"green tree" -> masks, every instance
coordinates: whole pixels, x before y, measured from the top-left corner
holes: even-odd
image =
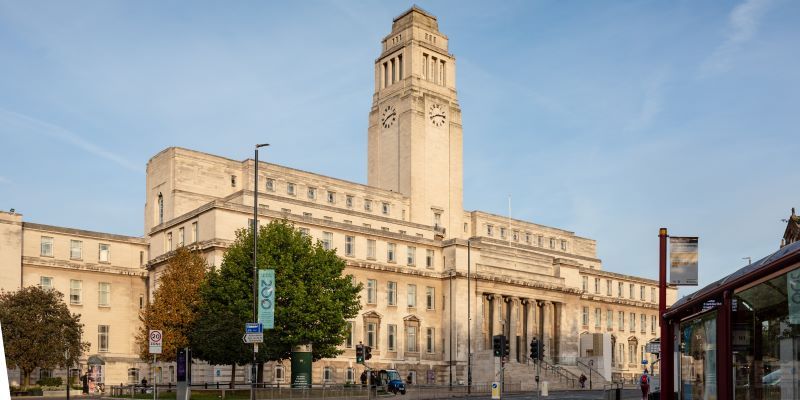
[[[199,290],[207,270],[207,264],[201,255],[196,251],[191,251],[185,247],[179,247],[169,259],[163,274],[158,280],[159,284],[154,293],[154,299],[140,314],[139,318],[142,323],[136,335],[136,341],[140,357],[144,360],[151,358],[149,351],[149,330],[162,330],[162,340],[163,344],[162,353],[159,357],[162,361],[175,361],[178,349],[189,346],[189,332],[193,326],[200,298]]]
[[[24,388],[30,385],[30,373],[37,368],[51,369],[58,367],[65,368],[76,364],[83,352],[88,350],[90,343],[81,341],[84,326],[80,322],[80,314],[71,314],[63,299],[63,294],[54,290],[46,290],[32,285],[13,292],[0,292],[0,322],[2,329],[7,365],[12,368],[19,368],[22,373],[22,384]]]
[[[350,277],[342,275],[346,264],[333,250],[325,250],[319,242],[313,244],[310,237],[294,229],[293,225],[284,220],[277,220],[259,229],[258,238],[258,265],[260,269],[274,269],[276,278],[275,300],[275,328],[264,332],[264,344],[259,346],[259,362],[289,359],[293,345],[313,343],[313,359],[337,356],[343,352],[337,348],[345,339],[347,320],[356,316],[360,308],[359,297],[361,285],[354,285]],[[213,364],[243,364],[252,361],[252,346],[241,343],[245,322],[253,322],[253,305],[252,234],[250,230],[243,229],[237,232],[236,240],[225,254],[220,269],[210,271],[201,290],[201,307],[191,338],[194,355]]]

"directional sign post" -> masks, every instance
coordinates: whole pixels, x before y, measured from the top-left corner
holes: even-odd
[[[161,354],[162,350],[163,338],[161,330],[149,330],[149,354]]]
[[[263,328],[262,324],[258,323],[246,323],[245,326],[245,333],[261,333],[263,332]]]
[[[248,344],[257,343],[263,343],[263,333],[246,333],[242,338],[243,342]]]

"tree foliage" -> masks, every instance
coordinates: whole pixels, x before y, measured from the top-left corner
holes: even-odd
[[[12,368],[19,368],[22,373],[22,384],[27,387],[30,383],[30,373],[37,368],[51,369],[58,367],[65,368],[76,364],[80,356],[89,349],[89,343],[81,341],[84,326],[80,322],[80,315],[71,313],[63,300],[64,294],[54,290],[46,290],[32,285],[13,292],[0,292],[0,322],[2,329],[7,365]]]
[[[360,308],[359,295],[361,284],[354,285],[349,276],[343,276],[345,262],[332,250],[325,250],[320,243],[312,243],[311,238],[295,229],[293,225],[284,220],[277,220],[259,229],[258,238],[258,265],[260,269],[274,269],[276,278],[275,299],[275,328],[264,332],[264,343],[259,346],[259,361],[289,359],[293,345],[313,343],[313,356],[315,360],[342,354],[337,347],[344,342],[348,320],[356,316]],[[237,232],[236,240],[225,254],[221,267],[210,272],[201,290],[202,300],[198,318],[191,339],[195,356],[215,364],[247,363],[252,360],[251,346],[242,343],[244,323],[254,321],[253,308],[252,232],[244,229]]]
[[[145,360],[150,358],[148,330],[162,330],[162,354],[158,357],[164,361],[175,361],[178,349],[189,346],[189,332],[194,324],[196,313],[200,299],[199,289],[206,274],[207,265],[201,254],[180,246],[168,261],[163,275],[159,279],[159,284],[154,293],[154,300],[141,312],[139,317],[142,323],[136,336],[136,341],[140,357]]]

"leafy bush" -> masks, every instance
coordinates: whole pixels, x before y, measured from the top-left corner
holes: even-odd
[[[36,384],[40,386],[55,387],[60,387],[63,385],[63,381],[61,377],[49,377],[51,378],[46,378],[36,381]]]

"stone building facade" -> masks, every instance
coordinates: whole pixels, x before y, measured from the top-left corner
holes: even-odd
[[[211,265],[220,265],[226,249],[233,241],[236,232],[252,222],[254,180],[258,179],[258,218],[261,225],[278,218],[291,221],[296,227],[336,251],[348,264],[345,272],[364,285],[361,313],[353,322],[341,356],[314,363],[314,383],[356,381],[363,368],[355,363],[355,344],[364,343],[373,347],[372,368],[392,367],[422,383],[467,382],[468,351],[472,353],[472,381],[477,383],[494,381],[495,361],[491,354],[491,335],[503,334],[510,338],[511,352],[507,366],[508,378],[530,381],[533,367],[528,358],[528,344],[534,336],[544,341],[547,362],[572,366],[591,359],[611,379],[639,373],[646,342],[658,336],[656,281],[604,271],[596,252],[596,242],[567,230],[463,208],[463,172],[461,110],[457,99],[455,59],[448,51],[448,37],[438,30],[437,18],[415,6],[393,20],[392,30],[382,41],[381,53],[375,61],[375,89],[368,127],[368,183],[364,185],[269,163],[260,163],[256,178],[252,159],[242,161],[176,147],[164,149],[148,161],[144,220],[146,238],[114,237],[135,256],[125,263],[131,296],[118,299],[133,302],[117,317],[136,322],[138,292],[151,296],[168,257],[179,245],[199,249]],[[37,284],[46,270],[29,262],[14,265],[14,260],[34,258],[35,249],[11,247],[13,255],[2,249],[0,269],[13,271],[2,285]],[[193,375],[199,381],[228,381],[229,368],[199,365]],[[288,382],[288,366],[266,365],[265,382]],[[77,266],[59,270],[65,282],[71,272],[111,277],[112,271],[82,270]],[[11,221],[24,232],[73,230]],[[120,361],[119,372],[141,367],[135,360]],[[174,381],[174,375],[164,365],[159,380]],[[100,309],[82,312],[88,318],[104,319]],[[118,340],[130,342],[124,350],[131,356],[132,336],[127,334]],[[239,379],[248,379],[249,368],[241,368]],[[669,288],[669,303],[675,300],[676,290]],[[0,241],[10,237],[6,230],[0,230]],[[144,255],[145,261],[137,264],[136,251]],[[98,240],[106,234],[86,233]]]

